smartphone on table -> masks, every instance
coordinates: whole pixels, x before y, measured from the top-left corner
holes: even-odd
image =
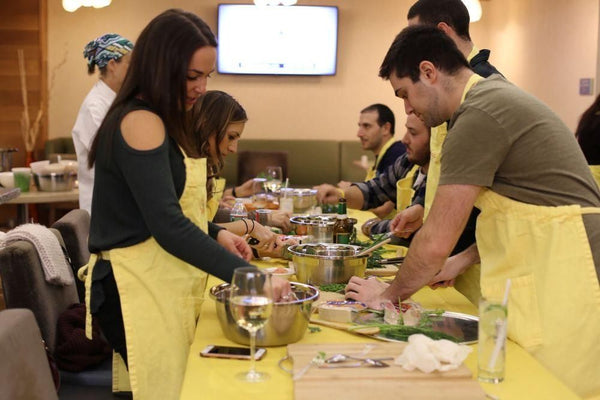
[[[233,359],[250,360],[250,349],[243,347],[224,346],[212,345],[208,345],[200,352],[200,356],[207,357]],[[255,360],[260,360],[264,356],[266,352],[266,348],[256,348],[255,355]]]

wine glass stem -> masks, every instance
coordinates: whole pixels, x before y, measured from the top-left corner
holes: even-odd
[[[250,366],[250,370],[249,374],[251,375],[255,375],[256,371],[255,370],[255,350],[256,334],[256,330],[252,329],[249,333],[250,333],[250,362],[251,362]]]

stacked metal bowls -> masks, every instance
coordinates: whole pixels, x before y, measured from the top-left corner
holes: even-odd
[[[256,346],[280,346],[299,341],[306,333],[310,317],[312,304],[319,296],[319,291],[314,287],[301,283],[291,282],[292,289],[298,299],[282,303],[274,303],[271,315],[265,327],[257,332],[256,341]],[[217,317],[225,337],[234,342],[245,345],[249,345],[249,332],[238,326],[231,314],[229,304],[230,284],[225,283],[210,288],[210,297],[215,301]]]
[[[292,256],[292,260],[295,268],[297,281],[317,286],[335,283],[347,283],[350,278],[355,275],[362,277],[364,276],[369,255],[355,256],[363,249],[359,246],[341,244],[320,243],[316,244],[302,244],[290,246],[288,249]]]

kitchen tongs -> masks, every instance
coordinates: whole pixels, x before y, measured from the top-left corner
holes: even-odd
[[[398,264],[403,262],[405,257],[394,257],[392,258],[383,258],[376,261],[377,264],[383,265],[394,264]]]

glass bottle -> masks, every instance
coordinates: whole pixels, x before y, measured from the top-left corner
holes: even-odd
[[[347,212],[347,207],[345,198],[340,198],[338,205],[338,212],[336,220],[334,224],[333,229],[334,243],[343,244],[349,244],[350,236],[352,232],[353,225],[348,217]]]
[[[243,218],[247,218],[248,216],[246,208],[244,204],[241,200],[236,200],[236,201],[230,213],[230,220],[233,221],[239,220]]]

